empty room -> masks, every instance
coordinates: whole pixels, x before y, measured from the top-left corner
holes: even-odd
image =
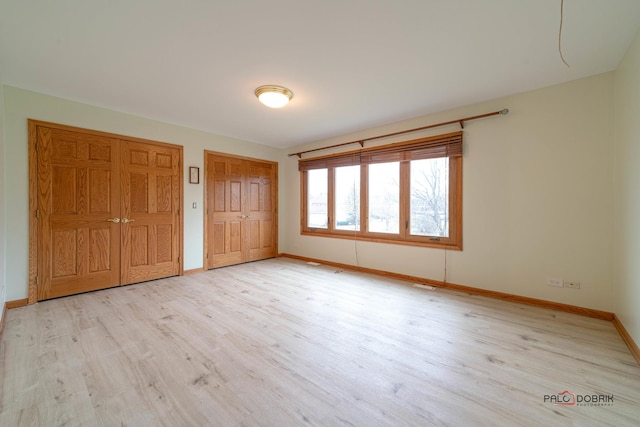
[[[0,0],[0,426],[637,426],[640,415],[640,4],[637,0],[269,1],[188,1]]]

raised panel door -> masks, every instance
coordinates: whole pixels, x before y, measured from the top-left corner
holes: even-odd
[[[277,173],[276,164],[253,161],[246,161],[246,178],[249,200],[247,214],[248,248],[247,261],[252,261],[275,257],[277,253],[276,243],[277,239],[275,191],[275,185]]]
[[[207,203],[208,215],[207,240],[208,244],[207,257],[207,265],[214,268],[241,263],[244,259],[244,242],[246,235],[243,226],[244,196],[243,198],[244,184],[241,161],[230,157],[214,156],[209,155],[206,174],[207,184]]]
[[[277,256],[277,164],[273,163],[212,153],[207,153],[205,162],[206,198],[206,233],[205,264],[206,268],[213,268],[273,257]]]
[[[119,216],[120,195],[119,178],[119,147],[111,138],[40,126],[37,129],[37,172],[38,190],[37,195],[38,211],[38,275],[37,298],[41,300],[115,286],[120,284],[120,250],[119,225],[112,220]]]
[[[179,220],[180,198],[180,151],[176,148],[160,145],[129,141],[122,141],[121,158],[122,177],[121,184],[122,201],[121,206],[122,272],[122,284],[135,283],[179,274]]]

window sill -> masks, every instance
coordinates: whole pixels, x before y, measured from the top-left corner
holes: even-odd
[[[307,230],[302,230],[300,235],[308,236],[343,239],[388,244],[423,247],[438,249],[445,249],[449,250],[462,251],[462,242],[454,242],[450,239],[438,241],[433,241],[425,239],[416,240],[400,239],[395,239],[384,234],[380,236],[372,236],[371,233],[367,235],[363,234],[356,234],[352,231],[348,231],[340,232],[315,229],[315,231]]]

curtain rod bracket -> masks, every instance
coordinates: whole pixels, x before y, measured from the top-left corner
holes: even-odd
[[[365,141],[361,140],[357,142],[359,143],[361,147],[364,147],[364,142]]]
[[[464,122],[462,119],[459,123],[459,124],[462,130],[463,128],[464,130]]]

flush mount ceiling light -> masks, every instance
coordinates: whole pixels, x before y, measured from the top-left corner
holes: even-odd
[[[293,93],[285,87],[273,85],[266,85],[258,87],[255,91],[255,94],[261,103],[271,108],[279,108],[284,106],[289,103],[293,96]]]

